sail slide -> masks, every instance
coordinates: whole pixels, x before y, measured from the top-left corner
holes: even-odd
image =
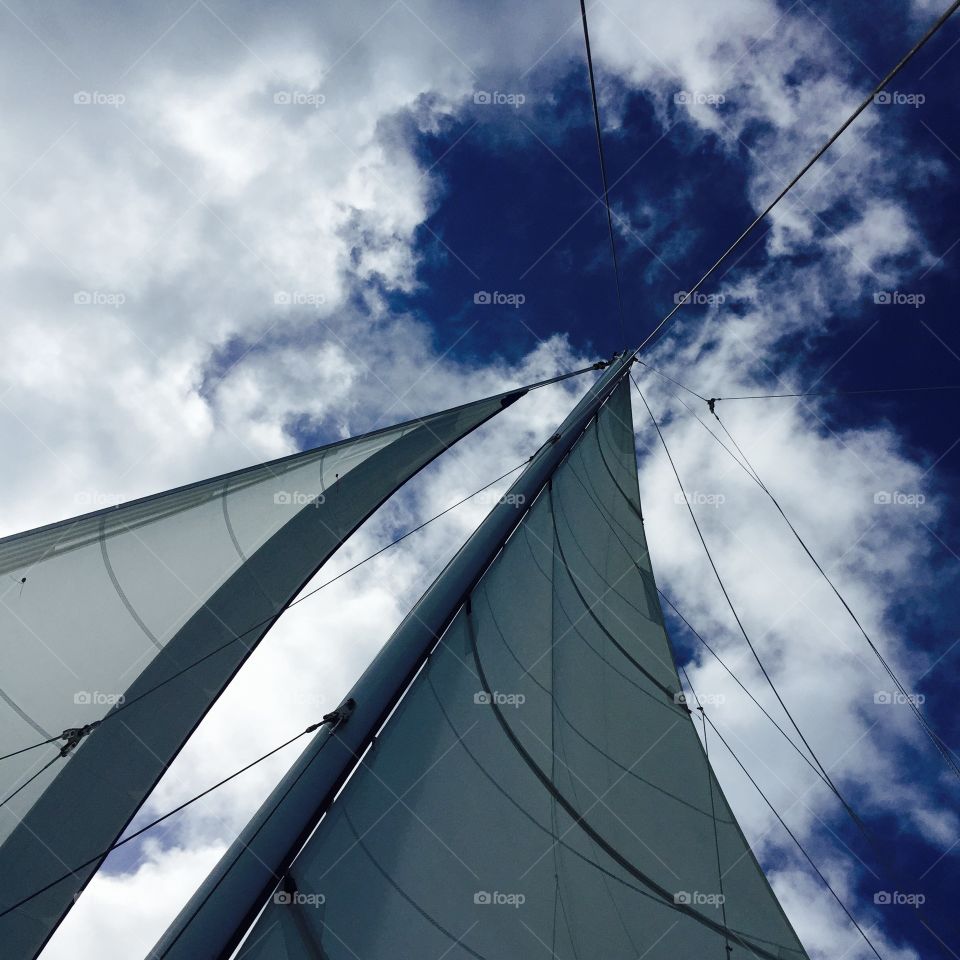
[[[97,866],[79,867],[111,847],[207,711],[274,621],[325,561],[380,504],[436,456],[532,388],[521,388],[422,418],[0,540],[0,573],[7,584],[0,597],[0,756],[49,739],[53,741],[0,761],[0,912],[73,870],[72,876],[0,918],[3,956],[14,960],[36,956]]]
[[[529,503],[505,542],[490,549],[482,527],[474,536],[488,556],[450,610],[443,635],[332,803],[320,792],[295,854],[282,864],[261,903],[236,906],[227,893],[244,888],[233,872],[264,873],[259,839],[277,833],[297,788],[289,774],[240,838],[247,850],[231,849],[151,955],[165,960],[227,958],[239,942],[238,960],[377,960],[396,957],[503,958],[549,953],[558,958],[760,957],[769,960],[806,960],[806,955],[741,831],[710,768],[683,697],[656,591],[642,520],[627,377],[621,375],[612,392]],[[354,689],[357,710],[326,743],[358,752],[353,724],[362,707],[362,679]],[[418,605],[461,572],[456,569],[469,541]],[[231,928],[230,909],[247,911],[241,929]],[[383,651],[387,653],[405,630],[418,628],[405,621]]]

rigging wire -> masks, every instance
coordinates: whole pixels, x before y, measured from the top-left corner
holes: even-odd
[[[595,126],[604,202],[607,220],[616,290],[620,331],[625,344],[627,339],[619,268],[615,240],[615,235],[609,198],[609,192],[598,102],[586,10],[585,0],[580,0],[581,17],[584,39]]]
[[[704,402],[709,403],[709,399],[696,392],[679,381],[663,373],[644,361],[636,357],[635,361],[659,376],[673,383]]]
[[[28,779],[21,784],[0,802],[0,808],[11,800],[59,759],[61,755],[59,754],[52,758],[38,770],[33,773]]]
[[[957,778],[960,779],[960,768],[951,749],[934,730],[916,702],[916,698],[909,693],[895,672],[867,632],[861,622],[824,568],[813,554],[800,534],[783,510],[779,502],[763,482],[745,453],[715,412],[714,416],[735,447],[752,474],[755,481],[767,495],[782,517],[800,545],[852,619],[889,677],[912,710],[922,728]]]
[[[848,396],[893,393],[944,391],[960,390],[960,385],[934,385],[930,386],[896,387],[849,390],[817,391],[808,391],[797,393],[734,396],[712,398],[716,401],[721,401],[785,398],[797,398],[809,396]]]
[[[302,602],[402,541],[503,480],[526,465],[533,458],[528,458],[501,475],[409,530],[335,576],[300,596],[287,605],[287,610]],[[243,631],[136,696],[119,704],[109,713],[102,718],[102,722],[117,716],[124,710],[214,656],[245,636],[273,621],[276,614]],[[0,757],[0,761],[63,739],[70,732],[66,730],[63,734],[19,749]]]
[[[691,632],[708,650],[759,709],[815,774],[839,799],[842,804],[843,799],[828,778],[826,778],[777,721],[763,706],[703,637],[696,631],[675,605],[658,587],[657,592],[669,605]],[[571,470],[572,474],[578,481],[635,567],[639,567],[603,509],[583,482],[576,470]],[[867,830],[866,825],[856,817],[850,807],[844,803],[844,810],[891,873],[892,871],[871,832]],[[921,924],[942,944],[941,939],[922,915],[918,914]],[[854,856],[860,859],[850,846],[841,838],[834,834],[835,838]],[[874,876],[878,876],[865,862],[864,865]]]
[[[713,648],[689,622],[670,599],[658,587],[657,591],[661,598],[667,602],[677,616],[687,627],[690,631],[711,654],[729,675],[761,711],[764,715],[825,785],[830,786],[819,770],[782,727],[738,677]]]
[[[685,294],[683,298],[661,319],[636,350],[637,355],[654,341],[681,308],[741,243],[767,216],[797,183],[827,151],[855,120],[864,112],[874,99],[914,56],[941,28],[960,6],[960,0],[955,0],[948,9],[930,26],[926,32],[900,60],[879,82],[859,105],[782,190],[757,216]]]
[[[803,733],[786,704],[748,635],[723,581],[685,491],[677,469],[659,425],[638,385],[631,375],[631,379],[638,392],[663,446],[675,477],[684,495],[684,501],[696,529],[703,548],[729,608],[741,632],[763,675],[788,719],[813,759],[823,774],[825,781],[859,829],[867,836],[866,829],[859,817],[836,786]]]
[[[46,739],[46,740],[36,743],[18,749],[6,754],[0,756],[0,761],[10,758],[48,744],[54,743],[63,738],[63,734]]]
[[[704,732],[708,723],[743,772],[747,777],[811,866],[878,959],[883,959],[863,929],[833,888],[831,884],[817,866],[797,837],[789,827],[755,780],[740,760],[729,744],[703,709],[699,707],[702,717],[705,722]],[[699,703],[695,690],[684,667],[680,667],[684,678]]]
[[[738,464],[769,498],[797,541],[849,615],[888,676],[915,716],[924,732],[933,744],[953,774],[960,780],[960,768],[953,750],[934,729],[917,704],[915,697],[911,695],[867,632],[864,626],[821,563],[814,555],[774,495],[765,484],[739,444],[714,410],[713,415],[739,455],[739,459],[729,448],[689,406],[679,395],[678,400],[689,410],[703,427]]]
[[[891,874],[894,872],[891,864],[885,852],[881,846],[878,842],[873,833],[867,826],[865,822],[859,817],[850,805],[845,799],[833,782],[829,777],[825,777],[821,776],[821,778],[824,782],[832,791],[836,796],[839,801],[850,818],[859,831],[863,836],[873,851],[882,862],[884,868],[887,872]],[[748,475],[758,483],[764,491],[769,493],[764,486],[758,475],[753,470],[752,466],[746,458],[736,441],[728,432],[729,439],[730,438],[737,450],[743,455],[747,465],[746,465],[738,460],[735,454],[733,454],[723,441],[713,433],[705,423],[697,416],[695,412],[691,410],[691,412],[696,418],[708,431],[727,452],[741,467]],[[924,914],[918,910],[917,913],[917,918],[920,923],[928,932],[932,936],[943,946],[943,940],[937,933],[930,924]],[[658,590],[661,596],[664,597],[674,610],[681,619],[701,641],[706,646],[710,649],[709,644],[708,646],[704,640],[697,634],[686,620],[680,613],[676,608],[662,592]],[[756,700],[752,696],[740,682],[736,676],[730,671],[722,661],[720,661],[727,671],[733,678],[751,697],[751,699]],[[803,738],[803,734],[798,729],[797,731],[800,735],[804,743],[810,750],[808,742]],[[677,399],[690,411],[689,405],[687,405],[683,399],[678,396]],[[698,534],[700,531],[696,519],[691,509],[690,511],[698,530]],[[929,733],[932,739],[937,736],[934,731],[930,730]],[[664,440],[662,434],[660,434],[661,440],[664,444],[664,448],[666,449],[666,445]],[[679,484],[679,477],[676,471],[676,469],[674,466],[674,472]],[[793,742],[791,738],[787,737],[788,741],[796,748],[796,746]],[[783,515],[785,520],[789,523],[789,521],[781,509],[781,514]],[[667,450],[667,454],[671,461],[671,465],[673,465],[672,461],[672,457],[670,457],[669,450]],[[706,550],[706,545],[701,534],[701,540]],[[800,755],[804,757],[811,766],[810,761],[801,753]],[[816,562],[810,553],[807,551],[812,560],[816,563]],[[799,534],[794,530],[795,535],[799,538]],[[637,387],[639,393],[639,388],[634,380],[634,385]],[[823,573],[822,569],[821,569],[817,563],[818,568]],[[709,557],[709,550],[707,550],[708,559]],[[855,622],[859,623],[854,616]],[[882,659],[881,657],[881,662],[886,662]],[[779,727],[774,720],[774,724]],[[794,722],[794,726],[796,730],[796,725]],[[647,409],[649,413],[649,405]],[[824,576],[826,579],[826,575],[824,572]],[[925,723],[925,719],[921,722]],[[815,755],[813,759],[817,759]],[[660,433],[659,428],[657,433]],[[773,499],[772,494],[770,499]],[[818,765],[820,760],[817,760]],[[948,764],[951,761],[947,760]],[[681,483],[681,490],[683,489]],[[688,509],[689,507],[689,500],[688,502]],[[851,616],[853,616],[852,611],[851,612]],[[761,665],[761,669],[763,669],[762,664]],[[936,740],[934,740],[935,744],[936,746]],[[766,714],[765,709],[763,712]],[[719,417],[717,417],[717,418],[719,422]],[[719,662],[719,657],[717,657],[717,658]],[[774,690],[775,694],[776,692],[775,688]],[[778,700],[780,699],[778,694]],[[783,736],[786,736],[785,732]],[[941,755],[943,752],[941,749]],[[717,569],[714,567],[715,571]],[[827,578],[829,583],[829,578]],[[643,396],[641,393],[641,397]],[[736,616],[735,611],[734,614]],[[790,719],[792,720],[792,716]],[[688,682],[689,684],[689,677]],[[782,699],[781,704],[782,706]],[[748,642],[749,645],[749,639]],[[692,684],[691,687],[692,690]],[[822,764],[821,767],[822,770]]]
[[[830,781],[826,778],[777,721],[763,706],[703,637],[698,633],[670,599],[657,587],[657,592],[670,606],[695,637],[699,640],[754,703],[800,757],[811,769],[814,773],[832,792],[837,793]],[[572,470],[572,474],[578,481],[606,523],[608,527],[636,568],[641,570],[607,516],[605,511],[597,502],[576,471]],[[880,853],[870,834],[866,832],[865,826],[846,808],[845,810],[870,843],[876,853]],[[836,837],[853,855],[858,856],[841,838]],[[920,921],[936,936],[924,919]],[[867,869],[876,876],[870,867],[864,864]]]
[[[657,592],[661,598],[667,602],[674,612],[690,631],[711,654],[738,685],[800,757],[826,786],[830,786],[827,780],[806,754],[744,684],[713,648],[689,622],[670,599],[657,587]],[[635,567],[642,573],[642,571],[601,506],[575,470],[571,469],[571,473],[577,480],[606,523],[608,528],[617,540]],[[633,658],[627,655],[629,660],[646,674],[647,673]]]
[[[326,724],[330,724],[334,730],[341,720],[340,713],[326,715],[320,722],[312,724],[296,735],[209,787],[148,823],[134,832],[115,842],[104,850],[8,907],[0,911],[1,918],[62,882],[76,875],[78,871],[99,862],[111,852],[135,839],[151,829],[274,755],[306,735],[315,731]]]
[[[950,391],[960,390],[960,385],[943,385],[876,388],[849,390],[806,391],[795,393],[734,396],[730,397],[706,397],[679,381],[657,369],[636,357],[635,361],[659,376],[680,387],[688,393],[707,404],[723,401],[786,398],[800,398],[810,396],[844,396],[871,395],[893,393]]]
[[[714,773],[710,764],[709,745],[707,735],[706,714],[697,694],[687,678],[688,683],[697,703],[697,709],[699,713],[703,730],[703,742],[710,797],[711,812],[713,824],[720,899],[724,931],[726,956],[729,959],[732,948],[730,944],[726,907],[726,901],[723,885],[723,878],[714,793]],[[687,676],[684,668],[684,676]]]

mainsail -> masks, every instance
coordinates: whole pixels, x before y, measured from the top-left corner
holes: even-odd
[[[393,666],[401,698],[383,728],[355,728],[377,683],[361,678],[354,690],[356,712],[305,752],[150,956],[167,960],[237,956],[246,960],[287,960],[408,957],[491,958],[532,956],[544,949],[557,957],[761,957],[770,960],[802,960],[806,957],[712,774],[683,698],[654,584],[641,515],[626,365],[621,360],[592,391],[510,491],[532,490],[531,500],[508,499],[483,523],[383,649],[380,674]],[[404,693],[406,663],[395,655],[408,637],[427,634],[434,617],[446,626]],[[335,800],[340,782],[310,779],[325,760],[351,772]],[[498,518],[517,512],[504,543],[490,539]],[[271,856],[299,833],[302,839],[295,856]],[[429,604],[432,597],[454,598],[445,614]],[[481,556],[477,578],[469,579],[470,551]],[[266,881],[266,896],[248,899]]]
[[[0,917],[0,938],[5,958],[34,957],[94,871],[98,856],[114,842],[189,736],[265,632],[326,559],[393,492],[441,452],[528,391],[523,388],[378,431],[0,540],[0,573],[8,583],[0,601],[0,754],[4,755],[0,812],[0,874],[3,878],[2,910],[70,873],[70,877]],[[48,741],[21,754],[17,750]]]

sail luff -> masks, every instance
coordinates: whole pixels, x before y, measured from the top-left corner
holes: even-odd
[[[325,727],[310,744],[181,912],[150,954],[155,960],[201,960],[226,957],[233,950],[363,752],[458,611],[473,585],[477,582],[600,407],[628,371],[631,359],[626,353],[615,360],[564,421],[556,434],[536,453],[528,467],[419,600],[343,701],[353,703],[348,719],[332,731]]]

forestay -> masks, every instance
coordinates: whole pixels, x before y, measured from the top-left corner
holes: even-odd
[[[280,613],[329,556],[390,494],[442,451],[526,392],[520,390],[18,535],[0,541],[0,573],[7,584],[0,598],[0,755],[76,729],[77,733],[2,761],[0,773],[0,873],[3,877],[2,910],[73,869],[73,876],[0,919],[0,940],[7,958],[35,956],[96,867],[77,868],[113,843],[218,695]]]
[[[801,960],[806,957],[714,779],[682,697],[652,575],[640,510],[628,388],[625,379],[592,422],[478,584],[374,744],[289,870],[240,948],[241,960],[374,960],[398,957],[492,958],[549,955],[564,958],[756,957]]]

